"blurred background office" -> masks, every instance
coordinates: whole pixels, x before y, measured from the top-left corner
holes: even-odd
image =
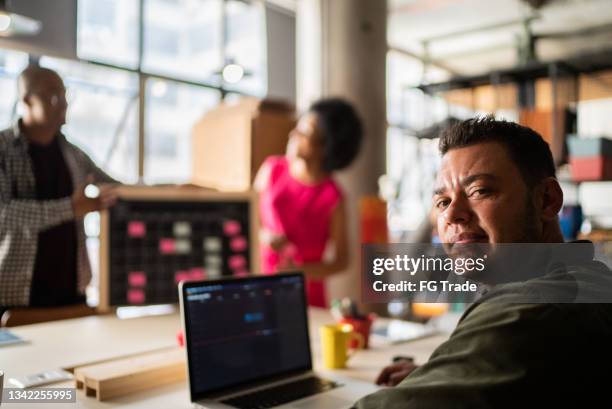
[[[361,242],[436,240],[428,224],[431,190],[438,163],[436,131],[454,120],[488,112],[535,128],[550,142],[567,198],[562,220],[567,238],[585,237],[606,242],[610,239],[612,186],[600,180],[612,179],[611,153],[604,149],[593,153],[601,165],[583,160],[571,146],[612,136],[612,47],[612,8],[607,0],[266,0],[22,0],[0,2],[5,12],[0,19],[0,125],[7,128],[19,114],[15,77],[31,62],[54,69],[63,77],[68,91],[69,113],[64,133],[113,177],[125,183],[201,183],[193,150],[210,150],[225,143],[223,136],[206,140],[209,128],[196,126],[223,103],[229,106],[251,96],[272,110],[281,108],[290,116],[307,108],[316,98],[339,95],[354,104],[364,121],[364,144],[356,163],[338,176],[347,196],[352,255],[358,255]],[[354,256],[346,273],[331,278],[329,298],[358,297],[359,258]],[[99,215],[89,215],[86,222],[89,249],[96,269]],[[198,146],[198,134],[210,144]]]

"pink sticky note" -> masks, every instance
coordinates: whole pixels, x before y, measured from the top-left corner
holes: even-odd
[[[234,236],[241,233],[241,226],[239,222],[234,220],[228,220],[224,222],[223,226],[223,230],[226,236]]]
[[[145,273],[140,271],[135,271],[137,272],[130,272],[128,275],[128,282],[130,286],[135,287],[142,287],[146,286],[147,279]]]
[[[246,250],[247,248],[247,241],[245,237],[243,236],[238,236],[233,238],[232,238],[230,242],[230,248],[235,252],[241,252]]]
[[[140,221],[130,221],[127,226],[128,236],[134,238],[140,238],[145,236],[146,232],[146,226],[144,222]]]
[[[145,301],[145,294],[144,290],[140,289],[129,289],[127,293],[127,299],[129,304],[143,304]]]
[[[190,280],[201,280],[205,279],[205,270],[202,268],[191,268],[189,273],[190,276]]]
[[[239,270],[234,273],[234,276],[239,277],[244,277],[249,276],[250,273],[248,271],[244,270]]]
[[[242,269],[246,267],[246,260],[244,256],[240,255],[234,255],[230,257],[229,256],[228,263],[229,265],[232,270],[238,270]]]
[[[171,254],[175,252],[175,239],[163,238],[159,240],[159,251],[163,254]]]
[[[175,283],[177,284],[181,281],[186,281],[190,280],[191,276],[191,274],[187,271],[180,270],[175,272]]]

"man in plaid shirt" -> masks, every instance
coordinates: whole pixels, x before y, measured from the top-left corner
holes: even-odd
[[[19,78],[19,95],[24,107],[24,114],[13,127],[0,132],[0,311],[11,306],[56,306],[84,302],[84,290],[92,277],[86,250],[83,218],[88,212],[97,211],[112,205],[116,198],[111,185],[102,185],[97,199],[85,197],[84,188],[88,183],[117,183],[113,179],[96,166],[84,152],[66,140],[60,129],[65,122],[67,106],[63,81],[55,71],[31,65],[23,71]]]

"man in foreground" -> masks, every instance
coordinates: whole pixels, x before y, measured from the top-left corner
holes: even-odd
[[[382,408],[406,408],[593,407],[586,402],[609,402],[607,380],[597,369],[609,369],[612,363],[612,303],[592,303],[581,289],[589,288],[604,295],[596,300],[611,302],[612,276],[608,267],[593,260],[592,244],[587,251],[578,252],[567,264],[531,272],[532,277],[524,281],[492,284],[481,300],[469,307],[448,340],[436,349],[427,363],[420,367],[404,362],[384,369],[378,380],[379,384],[398,385],[365,397],[355,405],[359,409]],[[438,232],[442,241],[449,246],[474,243],[563,243],[557,215],[563,203],[563,195],[555,176],[555,168],[549,147],[537,133],[519,125],[486,117],[464,121],[443,132],[440,141],[442,164],[433,201]],[[565,298],[558,303],[516,301],[550,288],[559,289]],[[583,304],[574,303],[581,292]]]

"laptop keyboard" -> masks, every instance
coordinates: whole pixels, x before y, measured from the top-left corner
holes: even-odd
[[[306,378],[250,393],[238,396],[222,401],[222,403],[236,407],[240,409],[265,409],[280,405],[310,396],[328,391],[337,387],[341,386],[340,384],[313,376]]]

